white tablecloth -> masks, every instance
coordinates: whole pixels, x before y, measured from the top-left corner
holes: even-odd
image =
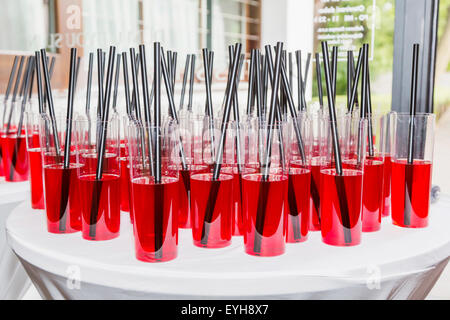
[[[13,209],[26,199],[28,207],[31,207],[29,199],[30,195],[29,186],[29,182],[17,182],[13,183],[9,182],[5,182],[3,178],[1,178],[0,185],[0,299],[20,299],[25,293],[31,283],[25,271],[17,258],[11,250],[6,240],[5,228],[6,220]]]
[[[253,299],[420,299],[425,298],[447,264],[450,257],[450,196],[442,196],[438,202],[432,205],[430,227],[423,229],[405,229],[393,226],[389,218],[383,219],[382,231],[363,235],[362,245],[354,247],[334,247],[322,244],[319,233],[310,233],[310,238],[304,243],[287,245],[286,254],[271,259],[245,255],[241,238],[234,238],[231,247],[220,249],[203,249],[192,246],[190,230],[180,230],[179,258],[169,262],[156,264],[139,262],[135,259],[132,229],[127,215],[123,214],[120,238],[104,242],[92,242],[81,239],[81,234],[59,235],[46,233],[44,214],[32,211],[26,203],[16,208],[7,221],[8,240],[43,298],[52,299],[180,299],[242,298]]]

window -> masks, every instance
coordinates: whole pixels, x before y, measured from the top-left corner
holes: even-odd
[[[354,0],[350,1],[340,0],[331,2],[320,0],[315,0],[315,22],[314,26],[315,36],[314,52],[321,52],[320,40],[328,40],[330,47],[337,44],[340,48],[340,61],[338,65],[337,98],[338,105],[346,105],[346,50],[354,50],[355,63],[358,56],[358,49],[364,43],[369,43],[370,47],[371,82],[372,104],[377,112],[386,112],[390,109],[392,92],[392,77],[394,34],[395,6],[395,0]],[[313,85],[313,97],[317,99],[317,86]],[[313,71],[313,82],[316,83],[316,75]]]
[[[17,0],[13,1],[7,0],[0,0],[0,31],[0,50],[7,51],[30,51],[40,47],[44,47],[49,34],[49,9],[50,11],[49,1],[39,0]],[[11,26],[14,26],[14,32],[11,32]]]
[[[139,32],[139,0],[83,0],[82,5],[83,30],[84,40],[83,46],[86,52],[92,52],[99,48],[105,49],[110,45],[118,46],[118,50],[122,51],[132,46],[134,46],[140,42]]]
[[[83,20],[84,48],[89,52],[99,47],[104,48],[110,44],[114,44],[122,50],[142,42],[149,43],[160,40],[166,48],[176,50],[182,54],[193,52],[199,52],[202,47],[208,47],[217,52],[226,53],[228,45],[237,42],[243,42],[243,49],[259,46],[260,34],[260,1],[252,0],[133,0],[129,1],[119,0],[83,0],[82,4]]]
[[[207,26],[208,34],[211,34],[211,45],[212,49],[218,52],[226,52],[228,45],[238,42],[242,43],[244,52],[249,52],[249,48],[259,47],[260,34],[259,29],[260,20],[259,11],[260,1],[228,0],[213,0],[212,9],[212,26]]]
[[[150,44],[154,41],[160,41],[165,48],[178,51],[181,56],[191,53],[200,53],[201,48],[208,47],[216,52],[215,63],[215,74],[220,70],[225,70],[228,62],[227,45],[242,41],[244,53],[260,44],[260,0],[70,0],[0,0],[0,41],[1,61],[0,92],[4,89],[15,54],[29,54],[36,49],[46,47],[49,52],[55,54],[61,61],[69,58],[69,47],[76,46],[83,57],[99,48],[107,50],[109,45],[115,45],[119,53],[141,43]],[[53,82],[55,89],[64,88],[68,80],[67,70],[59,67],[65,65],[57,63]],[[75,19],[80,21],[75,28],[70,22]],[[14,32],[7,31],[14,25]]]

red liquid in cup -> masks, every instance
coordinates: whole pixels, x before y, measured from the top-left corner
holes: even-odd
[[[120,204],[120,210],[125,212],[129,212],[130,210],[130,191],[129,187],[130,181],[130,175],[129,166],[128,168],[129,161],[127,157],[121,157],[119,161],[120,161],[121,168],[120,183],[120,195],[121,199]]]
[[[231,167],[224,167],[222,172],[229,174],[233,176],[233,198],[231,215],[232,217],[232,236],[240,236],[244,235],[245,229],[244,231],[245,221],[244,214],[242,210],[243,189],[242,188],[242,174],[240,175],[236,166]],[[245,173],[256,173],[257,170],[253,168],[248,167],[245,169]]]
[[[31,145],[34,147],[40,147],[40,143],[39,132],[37,131],[38,132],[34,132],[31,139]]]
[[[359,244],[361,239],[362,226],[361,222],[362,202],[362,185],[363,177],[362,172],[344,168],[342,176],[337,176],[335,169],[321,169],[321,230],[323,242],[330,245],[341,246],[351,246]]]
[[[368,158],[365,160],[363,181],[363,197],[362,204],[363,202],[362,218],[362,232],[369,232],[378,231],[381,226],[381,213],[383,206],[383,185],[384,167],[383,158]]]
[[[84,239],[91,240],[107,240],[115,238],[119,235],[120,227],[120,184],[118,175],[104,174],[101,180],[97,182],[95,174],[80,176],[79,179],[81,199],[82,219],[82,235]]]
[[[208,166],[204,165],[190,165],[188,170],[181,169],[179,172],[179,201],[178,224],[178,228],[191,228],[191,195],[190,176],[194,174],[201,173],[208,173]]]
[[[384,168],[384,179],[383,183],[384,187],[383,195],[384,201],[382,213],[383,218],[384,217],[389,216],[391,212],[391,181],[392,167],[391,156],[387,156],[385,157]]]
[[[96,153],[86,153],[81,156],[84,158],[84,166],[82,169],[83,174],[91,174],[96,172],[98,161]],[[110,153],[106,152],[104,157],[103,166],[103,172],[110,173],[110,171],[114,171],[119,168],[118,163],[119,159],[114,152]],[[114,172],[115,174],[119,174],[119,172]]]
[[[288,177],[280,174],[270,174],[268,181],[263,181],[263,174],[247,174],[243,176],[243,208],[245,215],[245,229],[244,240],[246,253],[257,256],[276,256],[285,253],[285,218],[286,202],[288,187]]]
[[[179,203],[179,187],[177,178],[169,177],[163,177],[161,184],[154,184],[153,178],[144,177],[146,178],[137,178],[132,180],[133,191],[134,231],[136,259],[147,262],[160,262],[172,260],[177,257],[178,231],[178,226],[177,215]]]
[[[288,190],[287,205],[288,211],[286,227],[286,242],[293,243],[306,241],[308,237],[309,220],[310,188],[311,170],[300,168],[291,168],[290,171],[288,183]]]
[[[413,164],[407,164],[406,159],[399,159],[392,162],[392,190],[391,197],[392,219],[394,224],[402,227],[421,228],[428,226],[428,219],[431,184],[431,179],[432,165],[430,161],[418,160],[414,160]]]
[[[33,148],[28,150],[29,156],[30,178],[31,200],[31,205],[33,209],[45,209],[44,195],[43,186],[43,170],[41,152],[40,148]]]
[[[24,181],[28,180],[29,170],[28,157],[28,153],[26,149],[26,139],[24,135],[17,137],[14,133],[9,135],[4,135],[2,139],[2,145],[3,165],[5,176],[5,180],[12,182]]]
[[[3,140],[1,136],[0,137],[0,176],[4,176],[3,158],[3,150],[2,152],[3,144]],[[3,135],[3,133],[0,134]]]
[[[45,197],[45,205],[47,216],[47,228],[50,233],[73,233],[81,230],[81,222],[79,194],[77,175],[77,165],[70,165],[69,169],[64,169],[62,164],[51,164],[44,167]]]
[[[192,229],[194,245],[207,248],[219,248],[227,246],[231,244],[231,212],[233,181],[233,176],[226,174],[220,174],[218,181],[212,181],[213,173],[202,173],[200,174],[195,174],[191,176],[191,201]]]
[[[312,163],[311,167],[311,171],[310,194],[309,218],[309,231],[321,231],[320,204],[320,169],[320,165]]]

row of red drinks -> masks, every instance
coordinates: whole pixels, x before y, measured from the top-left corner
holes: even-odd
[[[412,165],[406,162],[402,143],[398,143],[406,130],[407,116],[391,114],[383,117],[373,116],[371,126],[374,145],[370,147],[367,142],[367,121],[346,116],[339,119],[341,149],[345,171],[341,177],[335,174],[327,116],[299,116],[298,123],[301,130],[304,156],[300,158],[300,151],[292,124],[294,120],[276,125],[268,170],[265,176],[262,151],[268,135],[267,129],[252,118],[239,128],[230,122],[219,180],[213,180],[214,130],[206,131],[209,119],[187,116],[182,118],[179,124],[166,123],[164,131],[159,133],[163,142],[163,174],[161,183],[155,183],[149,152],[157,130],[124,122],[125,134],[121,141],[118,118],[110,121],[103,178],[99,181],[95,177],[97,162],[95,125],[83,120],[77,121],[73,135],[71,164],[66,170],[54,152],[48,120],[36,120],[39,116],[27,115],[26,131],[19,136],[13,131],[1,135],[4,173],[14,173],[6,178],[12,181],[26,180],[30,171],[32,208],[47,210],[48,232],[63,233],[82,231],[83,238],[90,240],[106,240],[118,237],[120,226],[120,211],[129,211],[134,230],[137,259],[145,261],[166,261],[177,257],[178,228],[192,228],[194,245],[209,248],[218,248],[230,245],[232,236],[243,236],[247,254],[262,256],[274,256],[284,253],[286,244],[307,241],[309,231],[321,231],[323,241],[329,245],[346,246],[360,244],[362,233],[380,230],[382,216],[388,216],[391,211],[393,223],[403,227],[426,227],[428,220],[428,213],[432,155],[427,144],[432,143],[434,119],[430,116],[416,116],[417,128],[423,139],[416,138],[416,157]],[[60,141],[64,141],[64,120],[59,126]],[[238,139],[242,148],[236,148]],[[376,151],[370,155],[369,147]]]

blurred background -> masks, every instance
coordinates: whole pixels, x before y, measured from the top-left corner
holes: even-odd
[[[387,112],[392,108],[394,33],[396,6],[406,0],[351,0],[343,1],[315,0],[0,0],[0,93],[4,93],[14,55],[30,55],[37,49],[46,48],[50,55],[57,58],[52,85],[54,89],[66,90],[68,84],[69,56],[69,47],[77,47],[82,58],[99,48],[107,51],[109,45],[116,45],[119,52],[128,51],[129,47],[143,43],[147,44],[147,55],[152,54],[152,41],[160,41],[166,50],[178,51],[177,94],[180,89],[186,54],[197,53],[195,101],[200,109],[204,107],[203,67],[201,63],[201,48],[206,47],[215,51],[213,85],[214,101],[221,103],[226,81],[228,59],[227,46],[241,41],[248,58],[250,50],[283,40],[288,51],[303,50],[303,65],[306,60],[306,54],[320,51],[320,41],[327,40],[330,45],[339,45],[342,61],[338,66],[337,97],[338,104],[346,102],[346,65],[344,58],[347,50],[355,50],[355,57],[359,47],[366,42],[370,44],[372,101],[376,111]],[[436,133],[433,184],[439,185],[444,193],[450,193],[450,147],[450,111],[446,112],[450,104],[450,0],[440,0],[439,5],[435,73],[434,108],[438,124]],[[450,272],[446,272],[430,296],[435,297],[450,297]],[[317,99],[314,62],[309,69],[307,87],[307,99],[313,101]],[[86,82],[87,60],[83,59],[78,88],[79,103],[82,104]],[[240,100],[242,105],[246,104],[247,74],[243,72],[240,88]],[[119,110],[125,109],[119,94]],[[96,88],[96,75],[92,88]],[[400,84],[409,88],[409,83]]]
[[[179,54],[178,66],[179,78],[184,66],[184,56],[189,53],[200,53],[203,46],[215,50],[215,85],[219,86],[226,81],[227,45],[240,41],[247,55],[252,48],[257,48],[283,40],[288,51],[301,49],[304,53],[318,51],[319,40],[328,40],[330,45],[340,44],[340,54],[345,56],[347,49],[354,49],[356,55],[358,47],[367,41],[371,46],[371,65],[372,91],[374,104],[382,111],[389,111],[391,102],[394,38],[395,0],[363,0],[341,1],[307,0],[103,0],[0,0],[0,81],[0,92],[3,92],[12,62],[12,56],[16,54],[30,54],[36,49],[44,47],[58,58],[52,87],[63,89],[68,85],[68,57],[69,47],[79,47],[79,54],[83,57],[99,48],[107,50],[109,45],[118,46],[118,53],[143,42],[149,45],[154,41],[160,41],[167,50],[176,50]],[[436,62],[435,113],[439,117],[450,103],[450,46],[450,0],[440,0],[439,11],[437,58]],[[337,92],[339,96],[338,101],[345,101],[346,75],[346,62],[338,66]],[[310,98],[316,98],[317,90],[310,77],[315,78],[312,67],[309,73],[308,92]],[[354,11],[355,21],[348,21],[342,8],[346,7],[362,7]],[[198,61],[196,81],[202,81],[202,66]],[[359,30],[339,30],[339,26],[362,26]],[[329,10],[334,7],[344,13],[335,12],[331,16]],[[333,37],[333,33],[340,33],[343,37]],[[83,71],[87,71],[87,63],[83,63]]]

